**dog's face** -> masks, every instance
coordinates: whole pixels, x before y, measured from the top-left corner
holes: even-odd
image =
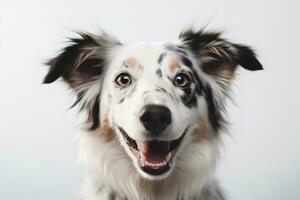
[[[87,110],[90,130],[99,131],[106,140],[117,139],[132,161],[140,175],[149,179],[161,179],[167,177],[176,165],[176,160],[186,148],[204,139],[208,140],[217,137],[219,131],[224,125],[222,114],[224,107],[224,97],[226,96],[237,65],[240,65],[249,70],[258,70],[262,69],[253,52],[249,47],[231,43],[221,38],[219,33],[206,33],[202,31],[195,32],[190,30],[180,34],[180,40],[173,43],[158,42],[154,43],[141,43],[129,45],[123,45],[114,39],[105,34],[99,36],[83,34],[81,39],[73,39],[74,44],[69,46],[58,56],[49,62],[50,70],[45,79],[46,84],[54,81],[61,76],[76,91],[78,98],[75,104],[81,103],[82,108]]]
[[[167,175],[171,170],[174,157],[186,133],[197,121],[199,117],[198,108],[198,103],[201,104],[201,91],[196,91],[196,81],[193,73],[191,60],[184,64],[184,59],[188,59],[188,51],[184,54],[171,50],[170,44],[158,43],[141,43],[123,47],[122,46],[110,65],[104,78],[102,95],[107,97],[107,101],[103,100],[103,106],[106,107],[107,117],[118,135],[120,140],[128,154],[132,159],[140,173],[150,178],[156,178]]]

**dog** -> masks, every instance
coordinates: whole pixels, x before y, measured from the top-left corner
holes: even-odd
[[[224,116],[226,112],[225,105],[236,70],[240,66],[247,70],[254,71],[263,69],[253,50],[248,46],[231,42],[223,38],[221,32],[211,31],[200,29],[188,28],[181,32],[177,41],[171,42],[162,42],[123,44],[110,34],[103,32],[97,35],[89,33],[79,32],[77,37],[70,39],[70,44],[61,51],[58,55],[47,62],[49,70],[44,79],[44,83],[52,83],[61,77],[76,95],[76,100],[72,107],[79,106],[79,110],[86,112],[86,120],[83,131],[79,138],[80,154],[80,161],[87,171],[83,184],[81,195],[82,200],[225,200],[223,193],[214,176],[215,167],[220,153],[221,137],[226,131],[227,124]]]

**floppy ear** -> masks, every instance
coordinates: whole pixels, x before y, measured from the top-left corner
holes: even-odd
[[[99,98],[101,86],[101,75],[108,61],[107,59],[109,50],[114,47],[120,45],[118,41],[105,33],[98,36],[84,33],[79,33],[80,37],[76,38],[70,39],[71,44],[63,49],[62,53],[51,59],[46,63],[49,67],[49,71],[45,77],[43,83],[51,83],[62,77],[65,82],[74,90],[77,95],[77,99],[72,107],[80,103],[81,105],[80,110],[87,109],[88,116],[87,123],[88,121],[91,125],[90,129],[96,129],[99,125],[99,108],[100,100]]]
[[[121,44],[113,38],[112,38],[105,33],[99,36],[83,33],[79,33],[80,38],[74,38],[70,39],[71,44],[63,49],[63,51],[57,56],[49,60],[46,64],[50,66],[48,73],[44,79],[43,83],[51,83],[61,77],[72,87],[70,88],[75,88],[81,85],[89,82],[95,80],[99,76],[100,76],[104,68],[106,61],[107,63],[106,56],[108,49]]]
[[[238,44],[232,43],[220,37],[221,33],[219,32],[206,32],[203,30],[195,31],[190,29],[184,31],[180,34],[179,38],[187,47],[191,49],[199,63],[201,67],[204,72],[210,75],[227,79],[231,79],[234,75],[237,65],[239,65],[246,69],[251,71],[262,70],[262,66],[259,61],[258,61],[254,52],[250,47]]]

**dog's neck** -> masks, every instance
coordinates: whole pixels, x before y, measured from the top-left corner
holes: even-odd
[[[139,180],[140,185],[135,184],[131,185],[129,180],[124,188],[118,188],[109,183],[105,183],[101,181],[97,180],[90,180],[92,179],[86,181],[84,187],[86,191],[85,199],[90,200],[109,200],[113,199],[118,200],[123,200],[127,199],[136,200],[222,200],[220,191],[214,181],[207,181],[204,185],[197,188],[192,188],[194,182],[192,181],[188,184],[180,188],[180,183],[179,186],[176,182],[172,183],[163,181],[157,181]]]

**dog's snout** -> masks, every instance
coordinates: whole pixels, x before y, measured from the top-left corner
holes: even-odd
[[[148,130],[151,134],[158,135],[164,131],[171,122],[172,121],[171,112],[167,107],[159,105],[147,105],[143,110],[140,116],[140,120],[144,126],[146,130]]]

